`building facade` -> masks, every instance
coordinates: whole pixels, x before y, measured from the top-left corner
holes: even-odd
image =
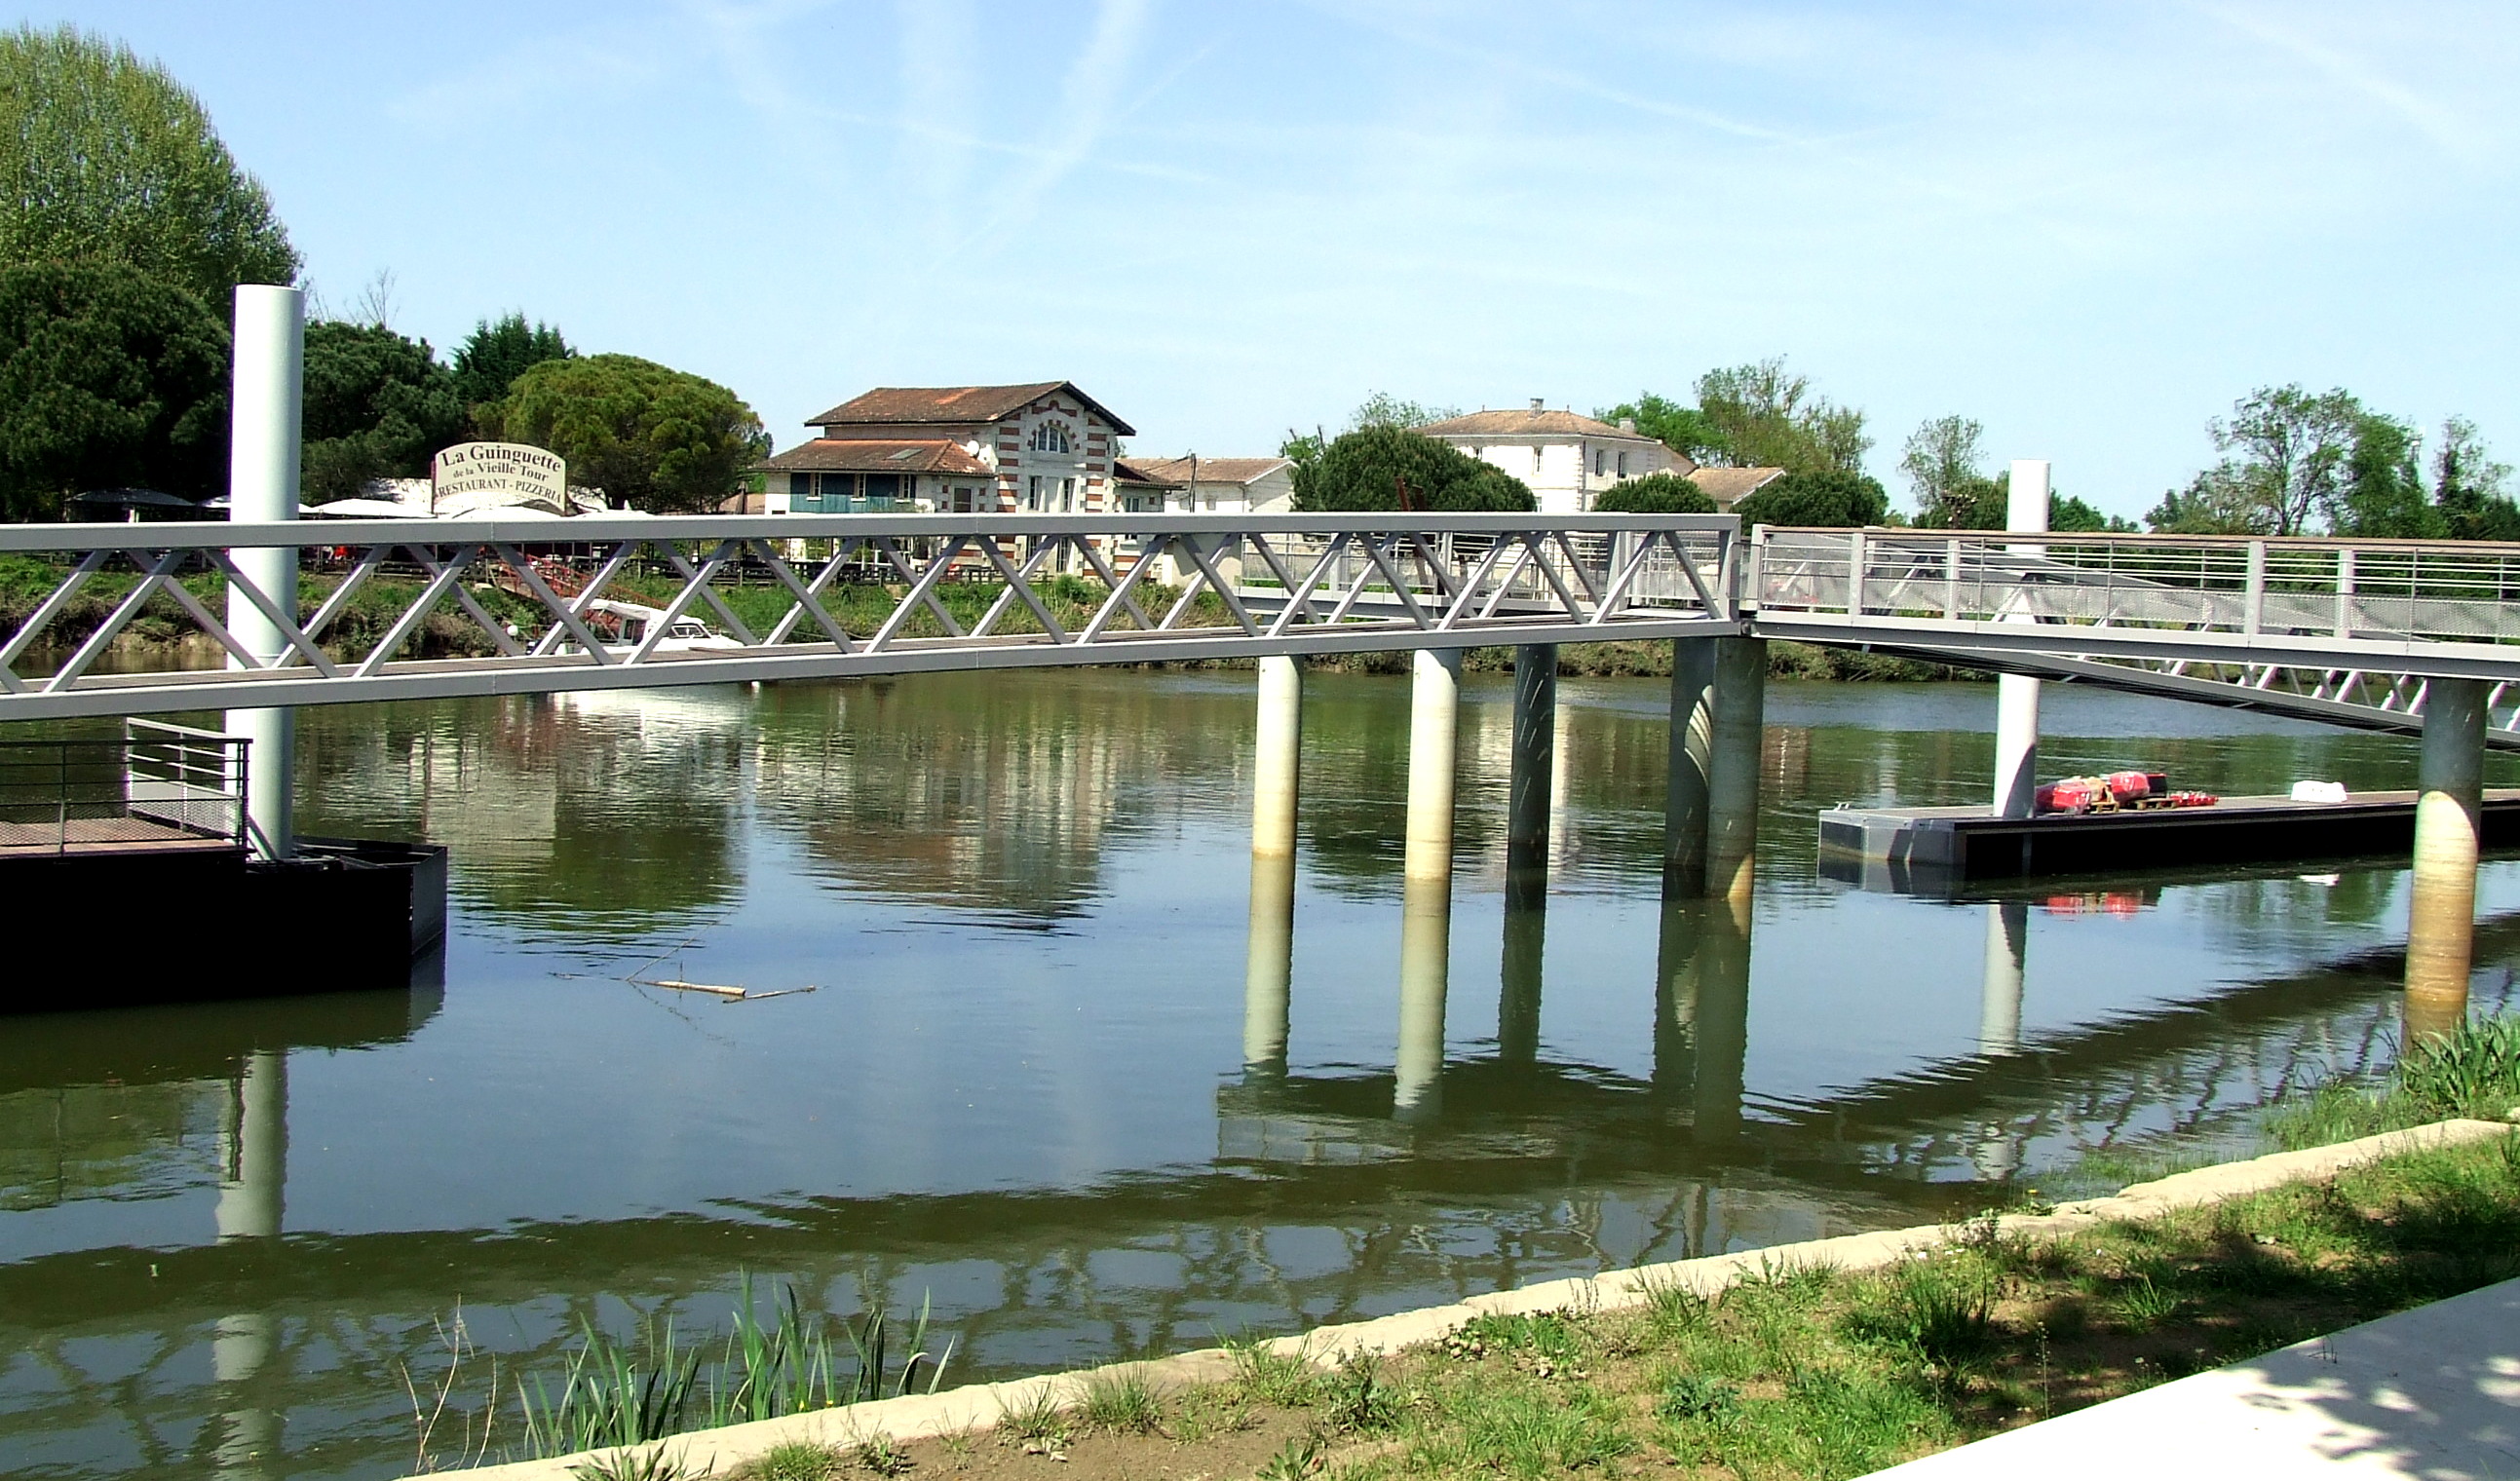
[[[1292,461],[1283,457],[1204,458],[1193,455],[1177,458],[1133,460],[1146,476],[1173,486],[1163,510],[1182,514],[1276,514],[1292,512]]]
[[[920,512],[946,513],[1105,513],[1118,509],[1114,488],[1117,440],[1135,430],[1070,381],[993,386],[885,387],[871,390],[807,421],[819,435],[755,467],[764,479],[760,512],[772,514]]]
[[[1656,439],[1640,433],[1632,420],[1614,426],[1564,410],[1551,411],[1536,397],[1526,410],[1479,412],[1416,426],[1415,431],[1449,443],[1517,478],[1531,488],[1541,514],[1572,515],[1591,511],[1601,493],[1633,479],[1667,471],[1688,478],[1721,509],[1729,511],[1733,502],[1783,474],[1779,468],[1704,468]]]

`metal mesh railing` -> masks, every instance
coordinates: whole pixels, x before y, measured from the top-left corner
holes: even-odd
[[[0,741],[0,854],[62,853],[208,839],[244,843],[248,739],[133,718],[124,722],[122,736]]]
[[[2498,644],[2520,638],[2520,545],[2252,538],[1768,528],[1755,535],[1755,595],[1761,609],[1970,621],[2026,620],[2106,627],[2224,632],[2253,637]]]

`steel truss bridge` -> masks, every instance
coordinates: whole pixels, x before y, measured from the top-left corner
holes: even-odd
[[[44,561],[52,582],[0,646],[0,720],[1005,667],[1174,661],[1386,650],[1749,635],[1868,649],[2380,730],[2419,730],[2428,679],[2472,677],[2491,684],[2489,744],[2520,749],[2520,544],[1762,527],[1746,540],[1726,516],[924,516],[921,515],[0,526],[0,557]],[[142,621],[200,637],[205,666],[133,673],[101,660]],[[239,552],[294,550],[299,592],[263,591]],[[222,616],[244,605],[280,635],[276,652],[254,652]],[[633,634],[617,621],[626,603],[654,615]]]

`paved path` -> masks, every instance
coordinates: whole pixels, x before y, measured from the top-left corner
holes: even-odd
[[[2440,1481],[2520,1478],[2520,1279],[2396,1315],[1876,1473],[1900,1481],[2008,1481],[2089,1477],[2213,1477],[2215,1481],[2316,1476],[2323,1478],[2405,1477]]]

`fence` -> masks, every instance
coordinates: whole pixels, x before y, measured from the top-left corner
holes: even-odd
[[[137,718],[123,721],[121,736],[0,741],[0,856],[78,851],[194,839],[244,844],[248,739]]]

